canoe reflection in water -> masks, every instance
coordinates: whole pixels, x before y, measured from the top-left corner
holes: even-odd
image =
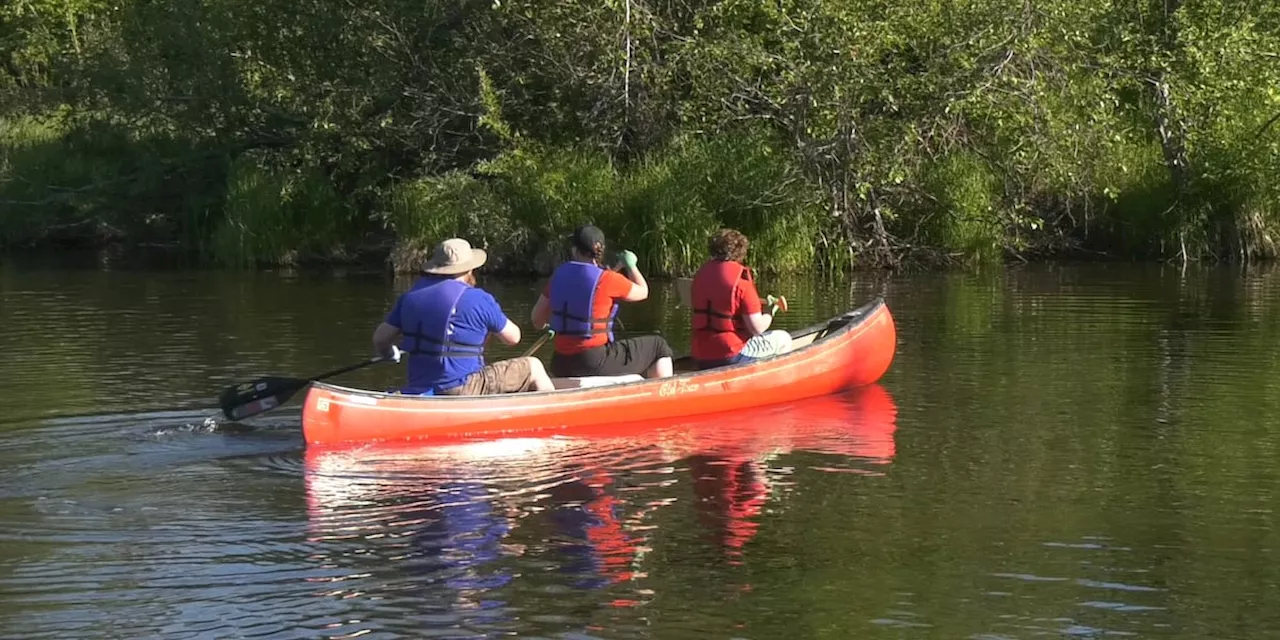
[[[498,614],[515,590],[547,593],[628,585],[631,594],[612,593],[608,604],[631,605],[646,601],[644,554],[663,538],[663,521],[687,521],[662,514],[693,503],[704,537],[712,539],[730,565],[743,562],[746,546],[760,526],[759,517],[768,500],[786,501],[770,487],[770,461],[795,450],[833,455],[826,470],[873,473],[893,460],[896,407],[889,393],[877,384],[805,401],[664,424],[618,425],[575,431],[574,436],[380,445],[337,449],[309,446],[304,456],[309,528],[317,559],[346,575],[326,595],[348,598],[392,599],[417,594],[419,606],[434,602],[456,614],[460,610]]]

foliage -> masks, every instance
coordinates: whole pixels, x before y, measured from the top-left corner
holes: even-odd
[[[737,228],[752,238],[752,259],[765,270],[797,270],[812,264],[816,214],[796,169],[774,151],[765,138],[745,132],[741,135],[682,139],[648,154],[643,160],[621,168],[602,152],[566,147],[521,146],[482,166],[483,180],[458,172],[398,185],[389,197],[390,222],[402,243],[396,258],[400,270],[410,271],[436,241],[460,234],[478,245],[494,249],[496,258],[545,271],[565,256],[563,238],[568,230],[589,222],[604,230],[613,248],[630,248],[638,254],[642,269],[662,273],[691,274],[707,257],[706,239],[722,225]]]
[[[401,234],[403,248],[444,232],[477,234],[532,265],[551,258],[566,228],[589,218],[638,251],[651,269],[680,273],[698,262],[707,230],[734,225],[752,236],[755,263],[776,269],[966,260],[1085,251],[1165,258],[1250,260],[1273,257],[1280,220],[1280,63],[1280,5],[1239,0],[1026,3],[857,0],[782,0],[772,3],[619,0],[598,4],[479,0],[357,3],[214,0],[147,3],[130,0],[20,0],[0,6],[0,117],[5,123],[0,170],[0,243],[47,242],[50,227],[113,228],[116,236],[178,242],[234,263],[278,262],[300,251],[320,255],[373,233]]]
[[[442,175],[396,184],[388,194],[388,224],[400,241],[391,257],[398,270],[413,273],[430,254],[436,242],[449,237],[465,237],[475,246],[487,249],[491,253],[490,264],[500,267],[527,247],[526,233],[516,230],[509,206],[496,195],[486,184],[463,172],[450,172]]]
[[[24,117],[0,120],[0,244],[57,244],[116,239],[127,234],[143,242],[176,241],[196,250],[212,232],[215,216],[222,206],[221,180],[226,170],[226,157],[210,145],[192,146],[191,141],[166,135],[138,135],[98,122],[73,124],[66,117]]]
[[[226,214],[214,237],[213,250],[218,261],[233,265],[253,265],[259,263],[286,265],[317,255],[325,256],[330,252],[339,252],[344,230],[341,225],[343,204],[326,177],[313,170],[297,172],[269,169],[251,156],[243,156],[232,165],[228,178]]]
[[[982,160],[970,154],[958,153],[946,156],[926,168],[922,183],[937,202],[937,210],[931,215],[924,215],[924,236],[929,243],[962,255],[967,255],[979,259],[989,259],[998,255],[1003,237],[999,219],[995,176]]]

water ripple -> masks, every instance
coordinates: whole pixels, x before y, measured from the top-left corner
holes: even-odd
[[[802,279],[761,284],[796,301],[780,324],[799,327],[873,293],[886,293],[899,325],[899,352],[883,388],[702,419],[643,425],[612,425],[562,436],[326,450],[302,445],[296,405],[241,424],[210,423],[212,398],[223,385],[267,374],[304,376],[365,358],[369,331],[395,294],[381,276],[332,278],[254,274],[13,273],[0,266],[0,397],[0,614],[13,637],[627,638],[869,636],[1003,638],[1042,636],[1261,637],[1276,625],[1277,512],[1280,396],[1276,283],[1261,277],[1199,280],[1166,270],[1122,274],[1109,266],[1088,277],[1060,268],[963,275],[854,276],[826,285]],[[627,307],[626,328],[687,340],[688,310],[673,306],[656,279],[653,303]],[[494,287],[513,317],[525,317],[536,282]],[[391,386],[404,371],[389,366],[364,369],[339,381],[372,388]]]
[[[646,558],[654,549],[657,518],[684,504],[674,493],[689,485],[703,498],[698,511],[729,566],[740,563],[777,478],[790,476],[793,466],[771,469],[766,460],[793,450],[811,451],[832,463],[842,454],[881,467],[892,459],[893,404],[881,389],[819,400],[785,411],[772,410],[731,416],[738,428],[728,433],[713,419],[571,437],[521,438],[424,446],[382,446],[330,451],[304,448],[287,417],[241,432],[202,422],[200,412],[163,412],[64,417],[46,420],[40,431],[47,436],[90,444],[54,454],[17,434],[8,435],[23,482],[6,485],[0,503],[8,525],[1,536],[0,589],[16,594],[6,605],[19,632],[100,634],[111,619],[129,616],[136,634],[271,636],[375,637],[433,626],[441,637],[469,637],[532,628],[545,634],[582,633],[560,610],[567,595],[598,592],[601,605],[622,613],[654,599]],[[610,627],[618,632],[638,624],[631,616],[619,613]]]

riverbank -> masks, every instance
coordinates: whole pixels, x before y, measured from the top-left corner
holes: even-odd
[[[870,194],[853,209],[837,206],[827,187],[774,133],[753,128],[737,135],[684,136],[630,163],[620,163],[603,151],[521,142],[472,167],[414,179],[369,176],[380,183],[362,190],[340,185],[336,177],[317,168],[279,166],[255,154],[202,156],[171,141],[131,141],[117,131],[49,130],[53,125],[33,120],[0,140],[0,248],[55,252],[73,249],[169,252],[207,264],[247,268],[293,265],[381,262],[397,272],[413,271],[442,237],[461,236],[490,251],[495,273],[546,273],[563,258],[562,234],[587,221],[604,228],[613,247],[635,250],[646,273],[688,276],[706,257],[705,238],[723,225],[739,229],[751,238],[750,262],[763,272],[779,273],[877,268],[931,268],[1063,259],[1254,261],[1275,259],[1280,199],[1260,171],[1248,183],[1179,197],[1154,148],[1148,149],[1146,169],[1131,174],[1124,188],[1113,174],[1092,187],[1100,193],[1047,190],[1015,194],[1003,168],[975,152],[960,151],[921,163],[909,178],[898,177],[893,200]],[[1124,164],[1124,158],[1094,158],[1095,162]],[[1045,177],[1030,171],[1021,180],[1036,181]]]
[[[305,9],[271,0],[252,13],[219,4],[199,19],[128,0],[116,4],[35,5],[14,13],[6,57],[0,57],[0,246],[175,245],[209,263],[248,268],[354,259],[373,238],[397,268],[407,269],[439,238],[460,234],[493,251],[497,269],[539,271],[555,261],[561,233],[584,221],[595,222],[619,245],[635,250],[648,273],[686,274],[702,261],[704,238],[720,225],[740,229],[753,240],[752,264],[771,272],[964,265],[1105,254],[1130,259],[1249,262],[1276,258],[1280,227],[1280,83],[1278,9],[1270,4],[1223,9],[1214,4],[1168,3],[1161,13],[1074,0],[1047,6],[951,3],[647,6],[631,10],[563,6],[550,11],[528,0],[448,5],[426,12],[397,5],[370,7],[316,0]]]
[[[344,252],[339,258],[328,256],[300,256],[298,260],[287,263],[263,263],[248,267],[223,264],[176,244],[133,244],[124,240],[101,245],[81,244],[73,246],[33,246],[0,250],[0,266],[23,270],[44,269],[159,271],[177,270],[201,272],[246,272],[309,274],[315,276],[361,274],[369,276],[380,274],[402,278],[415,278],[420,260],[402,260],[391,238],[375,245],[366,245],[361,250]],[[901,263],[895,267],[865,266],[835,272],[818,269],[764,272],[770,281],[786,281],[819,278],[826,280],[891,277],[895,274],[943,273],[976,274],[997,271],[1019,271],[1028,268],[1054,268],[1115,265],[1182,266],[1179,261],[1166,259],[1138,259],[1101,253],[1076,252],[1024,260],[974,263]],[[557,261],[543,266],[521,265],[495,256],[480,272],[483,277],[495,277],[512,281],[535,280],[549,276]],[[1280,262],[1269,260],[1247,264],[1230,263],[1250,273],[1280,269]],[[646,273],[650,280],[664,281],[691,276],[687,273]],[[1215,268],[1222,263],[1191,263],[1195,269]]]

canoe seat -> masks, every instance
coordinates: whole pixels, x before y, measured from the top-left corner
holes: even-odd
[[[640,381],[644,380],[644,376],[637,374],[629,374],[616,376],[601,376],[558,378],[553,378],[553,383],[556,389],[568,389],[606,386]]]

